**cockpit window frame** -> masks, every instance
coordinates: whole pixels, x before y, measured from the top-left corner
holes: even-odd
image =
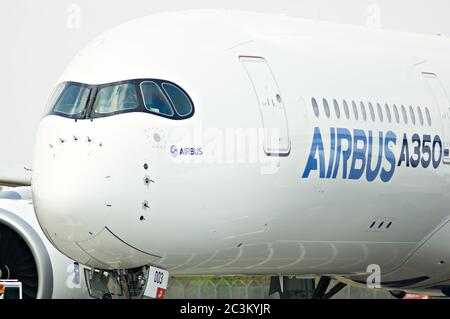
[[[162,83],[161,82],[160,87],[168,98],[174,110],[179,116],[184,117],[185,115],[180,112],[180,107],[176,105],[173,96],[171,96],[166,86],[172,86],[176,89],[179,90],[182,95],[186,98],[188,103],[189,103],[190,111],[185,114],[189,114],[193,112],[193,103],[192,101],[185,91],[183,90],[178,86],[168,82],[166,81]]]
[[[140,94],[144,105],[144,108],[149,112],[156,115],[161,115],[164,117],[172,118],[177,114],[175,110],[174,106],[169,97],[163,88],[162,84],[165,82],[159,84],[154,81],[151,81],[147,80],[145,81],[141,81],[139,85]],[[147,83],[151,83],[155,84],[158,88],[160,93],[164,96],[164,100],[168,105],[171,108],[172,114],[166,114],[153,111],[147,107],[144,95],[143,85]]]
[[[123,80],[125,81],[114,82],[105,84],[97,85],[95,87],[95,95],[92,100],[92,103],[90,103],[88,113],[86,119],[96,119],[114,116],[115,115],[123,114],[127,113],[144,112],[142,105],[142,100],[140,97],[139,89],[137,86],[137,80]],[[99,91],[105,88],[112,86],[124,85],[125,84],[133,84],[135,87],[139,104],[137,108],[132,109],[120,110],[114,112],[106,113],[94,113],[94,105]]]
[[[90,85],[78,82],[68,81],[67,82],[63,82],[58,85],[64,84],[64,88],[60,93],[54,104],[51,108],[50,114],[73,119],[77,120],[78,119],[84,119],[91,103],[91,99],[93,95],[93,87]],[[70,114],[62,112],[55,111],[55,108],[63,96],[64,91],[69,87],[73,85],[82,87],[90,90],[89,93],[86,104],[82,112],[81,112],[77,114]]]
[[[53,115],[78,120],[90,119],[91,120],[109,117],[116,115],[128,113],[143,113],[168,119],[177,121],[191,119],[195,113],[195,105],[189,94],[181,87],[175,83],[167,80],[148,78],[141,78],[137,79],[134,79],[119,81],[96,85],[88,84],[79,82],[69,81],[62,82],[58,85],[64,84],[66,89],[70,85],[77,85],[91,89],[88,99],[87,104],[82,113],[73,116],[54,111],[55,106],[59,100],[60,96],[50,110],[47,115]],[[93,109],[96,97],[97,98],[98,91],[106,87],[125,84],[130,84],[130,83],[134,85],[136,89],[139,105],[136,109],[122,110],[109,113],[95,113]],[[174,112],[171,116],[159,113],[152,112],[146,108],[141,88],[141,84],[145,82],[154,82],[159,88]],[[181,116],[177,113],[176,108],[169,96],[163,88],[164,83],[172,85],[184,93],[191,103],[192,109],[188,115]]]

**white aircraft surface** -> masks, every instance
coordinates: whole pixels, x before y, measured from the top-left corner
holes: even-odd
[[[151,15],[122,25],[98,37],[76,56],[56,85],[37,132],[31,182],[35,212],[46,237],[61,253],[85,265],[128,277],[151,265],[178,275],[263,275],[306,278],[322,276],[316,296],[323,297],[331,277],[345,283],[365,285],[374,264],[381,270],[381,287],[401,296],[406,292],[450,295],[450,208],[450,98],[449,38],[383,31],[273,15],[227,11],[188,11]],[[24,172],[0,178],[9,185],[23,185]]]

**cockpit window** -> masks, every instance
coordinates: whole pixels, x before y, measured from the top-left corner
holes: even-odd
[[[122,111],[132,110],[139,107],[139,102],[136,88],[134,84],[121,84],[119,85],[114,85],[102,88],[98,90],[93,107],[93,112],[97,114],[103,114],[114,113]]]
[[[171,116],[175,115],[169,102],[160,88],[155,82],[149,81],[147,82],[142,82],[141,85],[142,92],[144,103],[146,109],[153,113],[161,114],[167,116]]]
[[[188,93],[176,84],[166,80],[156,79],[131,79],[118,82],[103,84],[88,84],[76,82],[63,82],[58,85],[49,99],[46,111],[46,114],[56,115],[77,120],[102,118],[124,113],[135,112],[147,113],[173,120],[182,120],[190,118],[194,115],[195,109],[194,104]]]
[[[45,108],[45,113],[43,114],[47,115],[52,108],[54,108],[56,102],[59,98],[64,89],[65,89],[66,83],[60,83],[60,84],[56,86],[49,98]]]
[[[70,116],[79,115],[85,110],[89,97],[90,92],[91,90],[87,87],[76,84],[68,84],[66,88],[59,98],[55,105],[54,110],[55,113],[59,113]]]
[[[191,113],[193,109],[191,101],[183,91],[174,85],[167,83],[163,83],[162,86],[165,92],[166,92],[175,108],[176,113],[181,116],[185,116],[190,114]]]

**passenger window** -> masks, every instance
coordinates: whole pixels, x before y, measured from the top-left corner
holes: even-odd
[[[314,113],[317,118],[319,117],[319,108],[317,102],[315,98],[312,98],[312,105]]]
[[[53,111],[57,113],[60,113],[73,116],[74,115],[79,115],[84,111],[87,104],[90,92],[89,88],[76,84],[69,84],[61,95],[56,104]]]
[[[402,104],[402,109],[401,107],[402,113],[404,124],[408,124],[408,122],[407,113],[405,108]]]
[[[420,107],[417,107],[417,109],[420,125],[422,126],[424,125],[424,121],[423,114]]]
[[[153,113],[160,114],[167,116],[173,116],[174,112],[171,107],[169,102],[157,84],[149,81],[150,82],[141,82],[141,89],[143,97],[144,103],[146,109]]]
[[[330,110],[328,102],[326,99],[323,99],[323,105],[327,118],[330,118]]]
[[[94,113],[99,114],[104,114],[113,113],[121,111],[131,110],[135,109],[139,107],[139,102],[136,88],[134,84],[121,84],[117,85],[114,85],[102,88],[98,91],[93,107]]]
[[[411,105],[409,108],[411,120],[413,125],[417,124],[416,123],[415,114],[413,109]]]
[[[370,114],[372,121],[375,121],[375,114],[374,109],[372,103],[369,102],[369,108]]]
[[[355,119],[356,120],[358,120],[359,116],[357,106],[355,102],[356,101],[352,101],[352,106]]]
[[[362,117],[364,121],[367,121],[367,115],[364,103],[362,101],[360,104],[361,109]]]
[[[427,121],[427,123],[430,127],[432,123],[430,113],[428,107],[426,107],[425,109]]]
[[[385,104],[385,109],[388,122],[391,123],[392,121],[392,117],[390,109],[388,104]]]
[[[401,123],[400,122],[400,118],[398,109],[396,105],[395,104],[393,105],[394,109],[394,113],[397,124]]]
[[[383,118],[384,120],[382,109],[380,104],[378,102],[377,105],[378,115],[381,122],[383,122]]]
[[[167,83],[163,83],[162,86],[165,91],[169,97],[174,107],[177,114],[181,116],[186,116],[192,113],[193,109],[192,103],[185,93],[182,90],[175,86],[171,84]]]
[[[339,105],[336,99],[333,102],[336,116],[339,120],[340,118],[340,110]]]
[[[350,119],[350,114],[348,105],[346,101],[347,100],[343,100],[344,109],[345,115],[348,121],[349,117]]]

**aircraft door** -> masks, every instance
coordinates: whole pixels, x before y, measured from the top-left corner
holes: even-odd
[[[440,112],[443,126],[443,146],[444,150],[443,155],[443,160],[445,164],[450,164],[450,102],[448,96],[437,75],[430,73],[423,72],[422,74],[427,83],[429,89]]]
[[[239,57],[246,71],[253,86],[259,106],[262,118],[264,131],[264,151],[269,156],[287,156],[290,152],[290,140],[287,119],[284,104],[280,90],[273,74],[265,59],[257,57]]]

